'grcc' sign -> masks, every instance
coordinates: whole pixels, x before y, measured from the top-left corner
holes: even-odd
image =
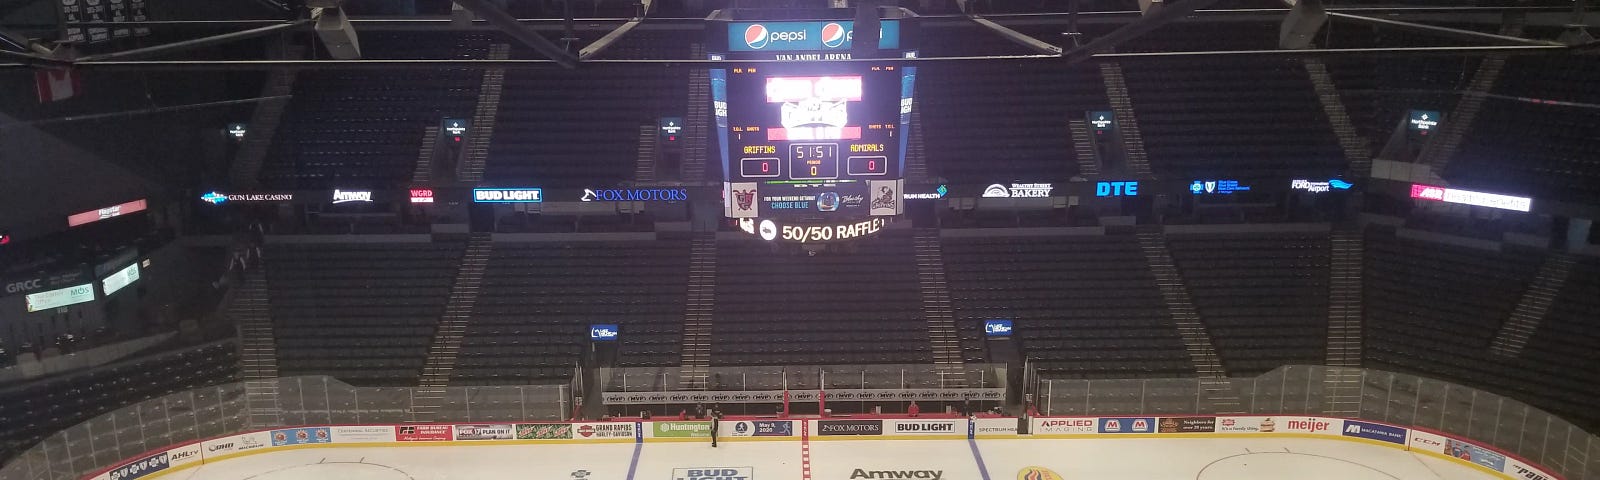
[[[35,279],[25,280],[6,284],[5,291],[8,294],[13,294],[27,292],[41,288],[42,284],[42,279]]]

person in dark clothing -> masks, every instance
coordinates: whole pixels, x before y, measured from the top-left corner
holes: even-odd
[[[714,405],[711,410],[711,415],[710,432],[713,448],[717,447],[718,443],[719,426],[723,415],[719,407]]]
[[[694,417],[698,420],[705,419],[706,415],[706,406],[702,403],[697,403],[694,410]]]

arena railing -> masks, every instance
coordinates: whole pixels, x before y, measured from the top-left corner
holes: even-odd
[[[965,364],[954,370],[929,364],[884,364],[880,365],[819,365],[710,367],[702,373],[679,367],[635,367],[610,369],[603,377],[605,392],[652,392],[684,390],[685,378],[697,378],[704,374],[707,387],[693,390],[730,391],[828,389],[993,388],[1004,386],[1006,366],[1002,364]]]
[[[0,467],[0,480],[72,480],[138,454],[185,442],[233,434],[255,428],[297,425],[321,425],[407,423],[421,420],[416,412],[419,387],[355,387],[326,376],[277,378],[277,411],[250,415],[244,382],[204,387],[144,401],[114,411],[53,434]],[[447,387],[432,421],[441,423],[462,422],[564,420],[570,407],[571,393],[567,385],[528,386]],[[266,424],[259,423],[263,417],[277,420]]]
[[[967,407],[985,410],[1001,404],[1005,398],[1007,366],[1000,364],[968,364],[956,366],[939,366],[928,364],[882,364],[878,365],[818,365],[714,367],[698,370],[681,367],[658,367],[603,369],[600,373],[602,402],[612,414],[631,415],[646,411],[687,412],[697,404],[719,404],[738,414],[782,412],[789,405],[814,405],[838,412],[863,413],[880,408],[901,409],[909,401],[928,402],[922,408],[934,409]]]
[[[1267,414],[1342,417],[1429,429],[1482,442],[1547,467],[1568,479],[1600,478],[1600,439],[1574,424],[1514,399],[1440,380],[1377,370],[1314,366],[1284,366],[1254,378],[1229,378],[1221,389],[1216,380],[1180,379],[1095,380],[1042,378],[1029,383],[1040,414],[1070,416]],[[1244,411],[1222,411],[1221,405],[1235,405]]]

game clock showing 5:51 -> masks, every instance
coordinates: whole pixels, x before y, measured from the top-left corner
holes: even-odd
[[[790,178],[795,179],[838,179],[838,143],[795,143],[789,145],[789,156]]]

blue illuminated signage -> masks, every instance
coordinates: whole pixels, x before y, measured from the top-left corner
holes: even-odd
[[[1250,186],[1244,185],[1235,180],[1196,180],[1191,183],[1190,188],[1191,192],[1196,195],[1209,194],[1217,194],[1226,195],[1238,192],[1244,192],[1252,190]]]
[[[590,337],[592,341],[615,341],[618,337],[619,333],[619,329],[618,325],[612,324],[597,324],[591,325],[590,332]]]
[[[1332,179],[1325,181],[1318,181],[1302,179],[1295,179],[1291,181],[1291,190],[1302,190],[1312,193],[1322,193],[1334,190],[1348,190],[1354,185],[1345,181],[1338,179]]]
[[[473,190],[473,202],[478,203],[542,203],[542,190],[538,188],[478,188]]]
[[[991,337],[1005,337],[1011,335],[1013,328],[1012,320],[1006,319],[990,319],[985,321],[984,328],[985,335]]]
[[[853,21],[834,21],[830,22],[733,22],[728,25],[728,51],[733,52],[776,51],[811,51],[850,50],[853,46]],[[882,20],[880,24],[879,49],[899,49],[899,20]]]
[[[1138,181],[1113,181],[1111,182],[1097,182],[1096,187],[1096,197],[1123,196],[1138,196]]]
[[[220,205],[227,202],[265,203],[290,202],[295,201],[295,194],[291,192],[263,192],[241,193],[227,193],[212,191],[199,196],[202,201],[214,205]]]

